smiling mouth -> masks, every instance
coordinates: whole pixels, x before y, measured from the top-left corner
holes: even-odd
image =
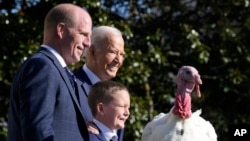
[[[77,49],[83,51],[85,49],[83,47],[77,46]]]
[[[109,69],[113,71],[117,71],[118,69],[118,67],[116,66],[108,66]]]
[[[115,71],[118,69],[115,67],[111,67],[113,68],[109,68],[110,70]]]
[[[83,52],[84,48],[83,48],[79,46],[77,48],[78,51],[82,56]]]
[[[120,118],[121,121],[125,122],[126,120],[126,118]]]

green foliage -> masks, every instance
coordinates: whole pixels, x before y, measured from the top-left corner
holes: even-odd
[[[123,33],[125,41],[126,59],[115,80],[122,82],[128,86],[132,94],[131,103],[131,115],[127,123],[125,135],[125,140],[132,140],[139,141],[144,127],[155,115],[161,112],[167,113],[173,105],[173,101],[175,88],[175,76],[179,68],[183,65],[191,65],[197,68],[200,72],[203,83],[201,87],[202,99],[193,98],[193,109],[202,108],[203,113],[202,116],[214,125],[218,136],[218,140],[228,141],[228,124],[250,123],[250,87],[249,89],[250,81],[248,78],[250,71],[249,65],[250,61],[250,42],[248,38],[250,31],[250,15],[249,0],[239,1],[229,0],[223,1],[209,0],[211,1],[197,0],[177,0],[173,1],[149,0],[132,1],[126,0],[121,1],[113,0],[74,0],[76,1],[62,0],[46,1],[42,0],[38,2],[30,1],[24,1],[20,2],[21,9],[16,13],[11,13],[11,4],[6,4],[13,2],[4,0],[5,5],[0,2],[0,9],[7,9],[0,13],[0,30],[2,34],[0,41],[1,48],[0,55],[0,84],[2,92],[0,96],[0,117],[7,121],[7,115],[9,91],[13,77],[20,64],[38,48],[42,42],[43,22],[44,17],[48,10],[54,5],[64,2],[71,2],[84,7],[89,11],[93,19],[94,26],[103,25],[110,25],[119,28]],[[5,138],[7,132],[5,126],[0,123],[0,139]],[[74,68],[83,64],[81,63],[71,66]]]
[[[6,141],[7,135],[7,129],[3,127],[0,127],[0,140],[2,141]]]

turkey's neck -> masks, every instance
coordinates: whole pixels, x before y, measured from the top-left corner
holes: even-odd
[[[172,112],[173,112],[173,114],[177,115],[181,118],[183,119],[191,117],[191,97],[190,92],[185,89],[184,93],[183,90],[177,90],[176,95],[175,101],[174,108]]]

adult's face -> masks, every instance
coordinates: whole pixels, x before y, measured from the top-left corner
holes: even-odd
[[[79,10],[77,14],[75,16],[75,24],[71,26],[66,24],[63,25],[63,29],[64,35],[62,40],[63,40],[62,44],[63,48],[63,56],[67,64],[69,64],[79,62],[85,48],[89,48],[90,46],[90,37],[92,30],[92,22],[90,16],[86,13],[82,11]]]
[[[93,55],[94,57],[93,61],[94,61],[95,66],[93,67],[94,71],[98,77],[102,80],[110,80],[110,79],[115,77],[117,73],[117,72],[122,65],[123,63],[125,53],[124,48],[124,41],[122,37],[120,36],[114,35],[110,35],[106,37],[105,41],[102,42],[102,46],[98,48],[95,47],[91,48],[95,50]]]

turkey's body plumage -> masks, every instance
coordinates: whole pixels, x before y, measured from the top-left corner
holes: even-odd
[[[190,118],[184,119],[180,118],[172,113],[172,109],[168,114],[161,113],[158,115],[150,122],[146,125],[143,131],[142,137],[142,141],[217,141],[217,136],[215,131],[211,123],[200,117],[201,111],[202,110],[198,110],[192,114]]]

